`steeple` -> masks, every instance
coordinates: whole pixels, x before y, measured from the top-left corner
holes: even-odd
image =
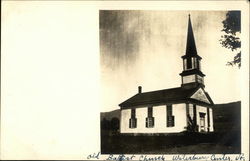
[[[193,30],[191,21],[190,14],[187,16],[189,16],[188,19],[188,26],[187,39],[186,48],[186,52],[184,56],[181,57],[184,58],[195,56],[199,58],[200,60],[201,58],[197,53],[197,51],[195,41]]]
[[[189,15],[188,22],[188,28],[187,39],[186,52],[186,56],[193,56],[197,55],[197,52],[195,42],[193,31],[190,17],[190,13]]]
[[[186,52],[184,56],[182,56],[183,62],[183,71],[180,75],[182,76],[182,87],[188,87],[186,88],[195,87],[199,85],[200,85],[204,87],[204,83],[203,78],[205,75],[201,72],[200,61],[202,58],[198,55],[196,47],[194,35],[192,26],[191,21],[190,15],[189,13],[188,22],[187,43],[186,44]]]

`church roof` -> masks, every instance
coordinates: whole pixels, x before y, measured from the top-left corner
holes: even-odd
[[[118,105],[123,108],[137,106],[146,105],[165,104],[170,103],[187,102],[191,102],[205,105],[209,105],[213,104],[212,100],[211,99],[208,94],[208,93],[205,92],[206,96],[211,103],[211,104],[206,103],[202,101],[191,99],[193,98],[189,98],[200,88],[203,88],[199,86],[199,87],[187,89],[187,88],[180,87],[168,89],[161,90],[148,92],[140,93],[137,94],[128,99],[120,104]]]
[[[197,53],[197,51],[195,41],[193,30],[191,22],[190,14],[189,16],[188,25],[187,41],[186,48],[186,52],[184,56],[182,58],[188,57],[192,57],[195,56],[201,59],[201,58]]]

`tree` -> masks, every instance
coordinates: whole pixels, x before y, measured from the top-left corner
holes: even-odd
[[[187,115],[188,119],[188,126],[186,128],[188,133],[189,132],[194,133],[194,132],[198,132],[198,126],[192,118],[191,120],[191,116],[189,114]]]
[[[236,55],[235,55],[233,60],[228,62],[227,65],[232,65],[230,66],[237,65],[238,65],[239,69],[241,66],[241,51],[239,50],[241,46],[241,42],[239,37],[238,36],[241,32],[241,15],[240,11],[228,11],[226,15],[226,18],[223,22],[222,20],[223,25],[223,29],[221,31],[225,32],[225,34],[221,36],[220,43],[221,43],[223,47],[230,49],[232,50],[230,51],[236,51]]]
[[[119,126],[120,122],[118,118],[114,117],[113,117],[110,122],[110,126],[113,131],[118,131],[119,130]]]
[[[109,130],[110,128],[110,121],[105,118],[103,118],[101,122],[101,129],[104,130]]]

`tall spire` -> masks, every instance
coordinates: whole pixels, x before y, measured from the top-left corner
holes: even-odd
[[[193,31],[191,21],[190,14],[187,16],[189,16],[188,23],[188,28],[187,39],[186,50],[186,54],[184,55],[189,56],[196,56],[197,54],[197,52],[195,42]]]
[[[194,36],[192,27],[190,15],[189,14],[188,25],[187,41],[186,48],[186,52],[184,56],[182,56],[183,62],[183,70],[180,74],[182,77],[182,84],[181,86],[185,88],[192,88],[202,85],[200,86],[205,87],[204,82],[204,78],[202,77],[206,76],[201,72],[200,64],[202,64],[200,62],[202,58],[197,54],[197,50],[196,48]]]

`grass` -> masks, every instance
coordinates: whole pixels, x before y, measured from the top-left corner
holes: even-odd
[[[101,153],[104,154],[111,154],[109,153],[116,154],[214,154],[219,153],[228,154],[241,153],[240,136],[239,132],[235,132],[223,133],[210,133],[204,134],[194,133],[196,134],[185,133],[163,136],[133,136],[116,134],[110,135],[105,135],[105,134],[101,136]]]

